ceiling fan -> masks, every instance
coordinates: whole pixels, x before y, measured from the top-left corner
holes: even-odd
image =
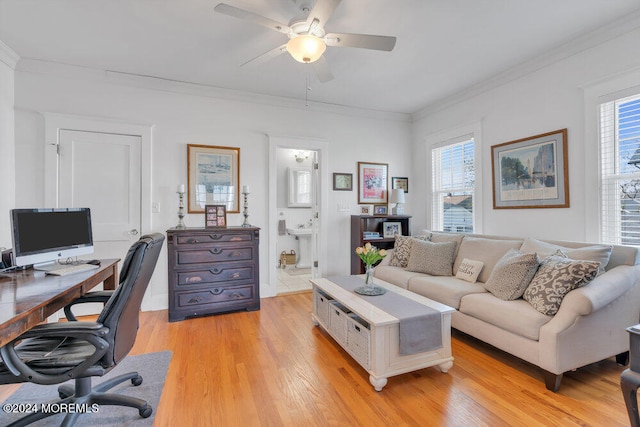
[[[311,9],[312,0],[294,0],[304,14],[308,15],[294,18],[286,25],[252,12],[223,3],[216,5],[214,9],[216,12],[255,23],[287,35],[290,38],[288,42],[269,51],[243,64],[256,63],[261,63],[288,51],[294,59],[300,62],[312,64],[315,72],[321,82],[326,82],[334,78],[323,54],[327,46],[336,47],[348,47],[363,48],[384,51],[390,51],[395,47],[396,37],[375,35],[340,33],[326,33],[325,25],[332,15],[341,0],[317,0]]]

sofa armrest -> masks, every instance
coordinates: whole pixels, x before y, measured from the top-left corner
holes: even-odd
[[[595,278],[592,282],[585,286],[574,290],[568,293],[561,304],[560,311],[567,311],[584,316],[596,311],[606,306],[626,293],[632,287],[640,284],[640,265],[632,266],[624,265],[620,265]]]

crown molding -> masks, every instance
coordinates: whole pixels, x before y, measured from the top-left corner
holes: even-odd
[[[306,102],[303,100],[228,89],[207,85],[123,72],[85,67],[29,58],[21,58],[16,71],[31,73],[49,75],[61,78],[72,78],[146,89],[219,99],[242,103],[257,104],[308,111],[375,119],[411,123],[411,114],[373,110],[320,102],[310,100]]]
[[[533,73],[567,58],[640,28],[640,10],[588,33],[573,39],[555,48],[549,50],[545,53],[476,84],[470,86],[449,96],[433,102],[412,114],[413,121],[420,120],[435,112],[443,110],[471,98]]]
[[[20,59],[20,57],[16,52],[3,42],[0,39],[0,62],[4,63],[12,69],[15,70],[17,64]]]

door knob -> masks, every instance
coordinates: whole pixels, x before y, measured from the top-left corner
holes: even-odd
[[[132,235],[134,235],[134,236],[139,234],[138,230],[137,229],[133,229],[128,232]]]

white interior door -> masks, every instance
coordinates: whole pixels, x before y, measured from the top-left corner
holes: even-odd
[[[60,130],[59,145],[59,174],[58,207],[90,207],[95,251],[92,258],[123,258],[132,243],[140,237],[141,223],[141,138],[137,136],[72,130]]]

